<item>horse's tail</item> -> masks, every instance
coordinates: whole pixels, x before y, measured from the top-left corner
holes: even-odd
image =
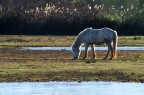
[[[113,38],[113,59],[116,59],[117,57],[117,45],[118,39],[117,32],[115,30],[114,32],[113,35],[114,33]]]

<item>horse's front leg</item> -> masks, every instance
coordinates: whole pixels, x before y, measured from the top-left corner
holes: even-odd
[[[103,60],[107,59],[108,56],[110,52],[109,48],[107,52],[107,53],[104,59]]]
[[[88,51],[87,53],[88,50],[88,45],[85,45],[85,53],[83,58],[81,59],[85,59],[87,56]]]
[[[96,57],[95,48],[94,43],[93,45],[92,43],[91,48],[93,55],[92,59],[94,59]]]

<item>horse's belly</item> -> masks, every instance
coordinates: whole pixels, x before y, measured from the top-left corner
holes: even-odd
[[[97,42],[99,43],[95,43],[93,44],[99,45],[104,44],[104,42]]]
[[[93,42],[93,44],[99,45],[104,44],[104,42]]]
[[[103,38],[99,36],[94,34],[91,34],[84,37],[84,43],[87,44],[95,44],[99,45],[104,43],[105,42],[104,38]]]
[[[89,42],[92,44],[94,44],[99,45],[104,44],[105,41],[104,40],[100,40],[96,39]]]

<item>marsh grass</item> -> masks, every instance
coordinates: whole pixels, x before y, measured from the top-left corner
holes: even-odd
[[[0,48],[0,81],[3,82],[12,82],[33,81],[86,81],[128,81],[143,82],[144,80],[144,51],[118,51],[118,59],[114,60],[102,60],[106,53],[106,51],[97,51],[97,58],[95,59],[90,59],[91,57],[91,51],[88,58],[84,60],[79,59],[77,60],[72,60],[72,56],[71,51],[38,51],[22,50],[18,50],[14,48]],[[82,53],[83,55],[83,50]]]
[[[39,62],[37,63],[25,63],[23,66],[23,63],[22,63],[18,65],[15,65],[19,63],[14,63],[14,65],[14,66],[18,67],[16,68],[12,66],[11,68],[6,68],[1,70],[1,79],[3,79],[5,78],[5,81],[80,81],[96,81],[94,80],[101,81],[99,80],[104,81],[138,81],[143,80],[143,64],[124,64],[106,63],[88,64],[82,63],[84,62],[75,63],[69,64],[71,63],[61,63],[63,62],[57,63],[53,63],[53,62],[48,64]],[[27,64],[31,64],[32,65],[27,65]],[[13,64],[9,64],[9,65],[13,65]],[[4,80],[0,80],[2,81]],[[140,70],[137,70],[138,69]]]
[[[16,49],[17,47],[28,46],[71,46],[76,36],[25,36],[21,35],[17,36],[15,35],[11,36],[1,35],[0,38],[0,81],[3,82],[12,82],[19,81],[17,82],[28,81],[82,81],[128,81],[143,82],[144,80],[144,51],[118,51],[118,59],[114,60],[102,60],[106,54],[106,51],[96,51],[97,55],[97,59],[91,59],[92,54],[90,51],[88,58],[84,60],[79,59],[77,60],[72,60],[72,55],[71,51],[47,51],[49,50],[42,51],[20,50]],[[128,45],[133,46],[143,46],[144,44],[144,37],[142,36],[136,36],[136,40],[134,36],[119,36],[118,46],[124,46]],[[80,57],[81,58],[82,58],[84,53],[83,50]]]
[[[140,40],[141,38],[141,37],[136,35],[134,38],[134,40]]]
[[[3,42],[7,42],[11,43],[12,42],[16,43],[19,42],[17,43],[22,42],[29,42],[27,40],[19,39],[10,38],[10,39],[0,41]]]
[[[11,36],[1,35],[0,38],[0,46],[3,47],[1,46],[8,47],[17,47],[30,46],[34,47],[33,46],[41,47],[46,46],[54,47],[52,46],[71,46],[76,37],[77,36],[26,36],[20,35],[16,36],[16,35]],[[118,46],[143,46],[144,44],[144,36],[120,36],[118,40]]]

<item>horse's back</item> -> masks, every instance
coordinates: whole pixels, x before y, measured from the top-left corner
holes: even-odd
[[[88,43],[101,44],[105,43],[106,39],[107,40],[111,41],[113,39],[113,35],[115,31],[109,28],[94,29],[88,28],[89,29],[85,29],[83,33],[82,33],[84,41],[84,42]]]

